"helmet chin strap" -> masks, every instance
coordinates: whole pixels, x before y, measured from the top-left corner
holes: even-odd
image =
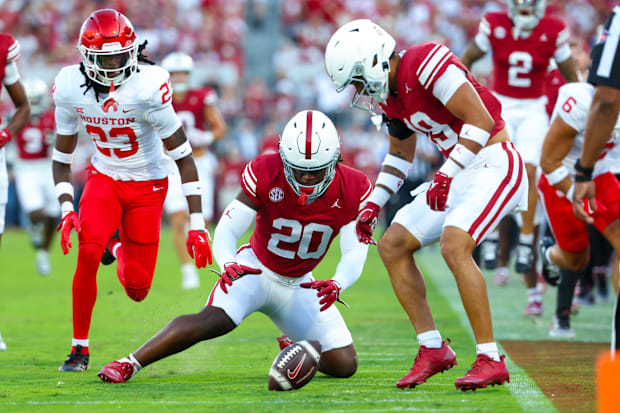
[[[299,188],[300,190],[300,194],[298,199],[297,202],[298,205],[306,205],[308,200],[308,195],[309,195],[313,192],[313,188],[309,188],[300,186]]]

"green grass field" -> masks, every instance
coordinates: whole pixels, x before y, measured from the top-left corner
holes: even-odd
[[[116,277],[114,265],[100,269],[98,277],[99,290],[90,336],[91,359],[89,371],[81,374],[59,373],[57,369],[70,349],[71,327],[71,284],[76,262],[77,247],[66,257],[55,244],[52,256],[52,275],[43,279],[34,270],[34,253],[24,232],[10,229],[3,236],[0,253],[0,329],[9,350],[0,354],[0,411],[143,411],[152,408],[174,411],[303,412],[370,412],[393,411],[474,412],[552,412],[556,410],[531,379],[510,360],[511,384],[463,394],[455,389],[453,381],[464,374],[475,356],[474,341],[454,283],[435,247],[421,255],[419,261],[427,274],[429,299],[438,325],[444,336],[451,338],[459,363],[457,367],[412,390],[400,391],[394,384],[410,368],[418,348],[414,331],[397,301],[376,250],[372,247],[362,278],[342,296],[351,306],[351,310],[340,307],[352,333],[359,356],[359,370],[350,380],[333,379],[319,373],[304,389],[293,392],[271,392],[266,389],[269,366],[279,350],[275,339],[280,333],[263,314],[254,314],[229,335],[201,343],[186,351],[147,367],[126,384],[114,385],[101,382],[95,375],[103,365],[134,350],[178,314],[200,311],[217,276],[207,270],[201,270],[203,286],[198,290],[182,291],[180,274],[168,231],[163,231],[157,268],[151,292],[145,301],[136,304],[127,297]],[[525,297],[524,288],[515,276],[506,288],[489,287],[497,339],[546,340],[554,303],[552,291],[545,294],[546,316],[536,321],[522,317]],[[609,341],[610,305],[585,309],[573,323],[580,340]],[[330,253],[315,273],[316,278],[330,278],[339,258],[338,243],[334,243]]]

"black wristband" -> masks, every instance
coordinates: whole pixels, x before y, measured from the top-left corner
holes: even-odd
[[[574,167],[577,173],[575,177],[575,181],[578,182],[587,182],[592,180],[593,166],[592,168],[588,168],[584,167],[580,164],[580,158],[578,158],[576,162]]]

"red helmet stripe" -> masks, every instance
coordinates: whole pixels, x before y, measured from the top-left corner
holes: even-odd
[[[311,149],[312,135],[312,111],[310,110],[308,111],[307,112],[307,118],[306,139],[306,144],[305,159],[311,159],[311,155],[312,147]]]

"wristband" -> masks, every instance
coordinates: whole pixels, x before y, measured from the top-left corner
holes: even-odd
[[[193,212],[195,213],[190,213],[190,229],[193,230],[205,230],[205,223],[202,212]]]
[[[392,194],[391,194],[382,187],[375,187],[372,192],[369,196],[366,201],[371,202],[377,205],[382,208],[387,202],[390,198]]]
[[[550,173],[549,174],[545,174],[545,176],[547,180],[550,185],[555,185],[560,182],[569,175],[568,169],[566,168],[562,165]]]
[[[383,161],[383,165],[392,167],[400,171],[406,178],[413,163],[388,153]]]
[[[73,211],[74,211],[73,204],[73,203],[69,201],[65,201],[61,203],[61,217],[63,218],[69,213]]]
[[[185,141],[185,142],[175,148],[168,151],[169,156],[175,161],[185,157],[189,155],[191,155],[192,151],[191,144],[187,141]]]
[[[182,184],[182,192],[184,196],[200,196],[202,193],[202,189],[200,181],[190,181],[192,182],[187,182]]]
[[[576,182],[587,182],[592,180],[593,167],[588,168],[584,167],[580,164],[580,158],[578,158],[576,162],[574,167],[578,174],[576,174],[575,179]]]
[[[449,158],[461,165],[462,169],[464,169],[469,166],[476,156],[476,154],[469,149],[463,145],[458,142],[453,148],[450,153]]]
[[[72,162],[73,157],[73,153],[68,153],[62,152],[54,148],[53,151],[52,156],[52,160],[60,163],[67,164],[71,164]]]
[[[375,183],[375,187],[381,185],[393,191],[394,193],[398,191],[402,185],[404,181],[402,178],[396,176],[386,172],[381,172],[378,177]]]
[[[71,198],[74,198],[74,189],[71,183],[64,181],[58,182],[55,186],[56,197],[59,198],[62,194],[67,194],[71,196]]]
[[[438,172],[440,172],[446,175],[447,177],[452,178],[459,172],[463,169],[460,165],[458,165],[451,157],[446,160],[446,161],[439,170]]]
[[[459,135],[459,137],[474,141],[484,147],[487,144],[490,137],[490,133],[476,126],[465,123],[461,128]]]
[[[566,194],[566,197],[572,204],[573,200],[575,186],[573,183],[569,189]]]

